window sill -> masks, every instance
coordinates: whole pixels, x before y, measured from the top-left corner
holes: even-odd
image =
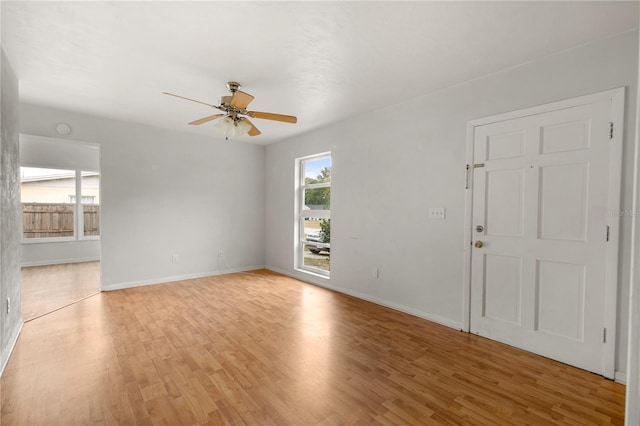
[[[101,239],[98,237],[89,237],[78,239],[72,237],[67,238],[46,238],[22,239],[21,244],[37,244],[60,243],[69,243],[91,241],[98,241]]]
[[[296,268],[295,270],[312,276],[328,280],[330,280],[330,274],[325,274],[317,272],[312,270],[300,268]]]

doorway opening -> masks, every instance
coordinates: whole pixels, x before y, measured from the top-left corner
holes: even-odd
[[[22,218],[22,277],[21,292],[23,320],[29,321],[100,292],[100,239],[101,229],[100,164],[99,147],[93,144],[28,135],[20,135],[21,165],[20,169]]]

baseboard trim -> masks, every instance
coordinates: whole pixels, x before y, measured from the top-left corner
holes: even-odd
[[[210,271],[198,273],[181,275],[162,277],[145,280],[126,282],[100,286],[100,291],[111,291],[150,285],[162,284],[184,280],[202,278],[220,275],[256,270],[265,268],[265,265],[253,265],[255,266],[250,266],[238,268],[231,268],[222,270]]]
[[[300,272],[296,270],[292,271],[286,270],[280,268],[269,266],[265,266],[266,269],[297,279],[301,281],[322,287],[338,291],[334,286],[331,286],[329,277],[322,276],[311,273]]]
[[[462,323],[416,309],[412,308],[373,296],[330,284],[330,279],[326,279],[322,277],[317,277],[311,274],[306,274],[301,272],[284,270],[283,269],[267,265],[265,268],[272,271],[315,285],[354,297],[401,312],[455,329],[462,330]]]
[[[7,351],[4,353],[2,353],[2,363],[0,369],[0,378],[2,378],[3,374],[16,345],[24,324],[24,322],[21,322],[19,327],[18,327],[17,331],[13,337]]]
[[[50,260],[31,262],[22,262],[20,267],[44,266],[60,264],[77,263],[89,262],[94,261],[101,261],[100,257],[90,257],[86,258],[80,258],[64,259]]]
[[[614,374],[614,381],[621,384],[626,385],[627,380],[627,376],[626,373],[625,373],[617,371]]]

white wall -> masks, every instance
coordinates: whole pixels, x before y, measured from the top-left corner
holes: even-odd
[[[264,147],[231,140],[225,141],[213,129],[211,138],[33,105],[21,105],[21,133],[54,137],[56,123],[68,123],[74,132],[65,138],[100,144],[101,162],[102,289],[110,289],[168,281],[264,266]],[[172,254],[178,254],[179,262],[172,263]]]
[[[640,424],[640,260],[638,256],[640,252],[640,218],[637,213],[640,208],[640,127],[640,117],[636,114],[635,149],[633,154],[634,162],[634,190],[633,215],[632,242],[631,268],[630,275],[629,318],[627,380],[625,414],[625,424],[630,425]],[[640,99],[637,99],[636,107],[640,109]],[[637,80],[640,86],[640,74]],[[638,87],[638,96],[640,96],[640,87]]]
[[[75,169],[86,171],[100,171],[100,161],[99,147],[78,141],[22,134],[20,138],[20,165],[31,167]],[[100,241],[95,239],[58,242],[44,242],[30,241],[22,244],[21,262],[23,266],[43,265],[98,260],[100,256]]]
[[[627,87],[627,100],[621,210],[631,209],[632,193],[632,137],[634,133],[638,56],[638,36],[636,31],[584,46],[444,90],[348,119],[343,122],[266,147],[266,263],[269,268],[387,305],[458,328],[462,328],[463,250],[466,122],[470,120],[623,86]],[[294,270],[294,159],[299,157],[332,150],[332,245],[330,282],[311,278]],[[623,217],[621,227],[618,322],[617,371],[625,371],[627,333],[630,217]],[[429,207],[446,207],[446,220],[428,220]],[[378,280],[370,275],[373,267],[380,268]]]
[[[80,169],[86,171],[100,171],[100,161],[99,146],[71,139],[62,139],[58,137],[44,137],[35,135],[23,134],[20,137],[20,166],[49,168]]]
[[[22,324],[21,303],[20,238],[20,226],[21,214],[19,194],[20,181],[19,174],[19,133],[18,129],[19,115],[19,90],[17,78],[3,50],[0,45],[0,374],[4,369],[20,332]],[[11,300],[11,311],[7,312],[7,299]]]
[[[81,262],[100,260],[100,240],[79,240],[59,242],[32,242],[22,243],[21,258],[21,267],[34,266]]]

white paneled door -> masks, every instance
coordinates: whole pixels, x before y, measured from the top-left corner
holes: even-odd
[[[607,244],[618,244],[611,241],[610,182],[611,146],[612,99],[605,100],[490,123],[473,128],[473,171],[470,324],[471,332],[600,374],[605,374],[603,359],[606,336],[605,325],[607,265],[611,260]]]

